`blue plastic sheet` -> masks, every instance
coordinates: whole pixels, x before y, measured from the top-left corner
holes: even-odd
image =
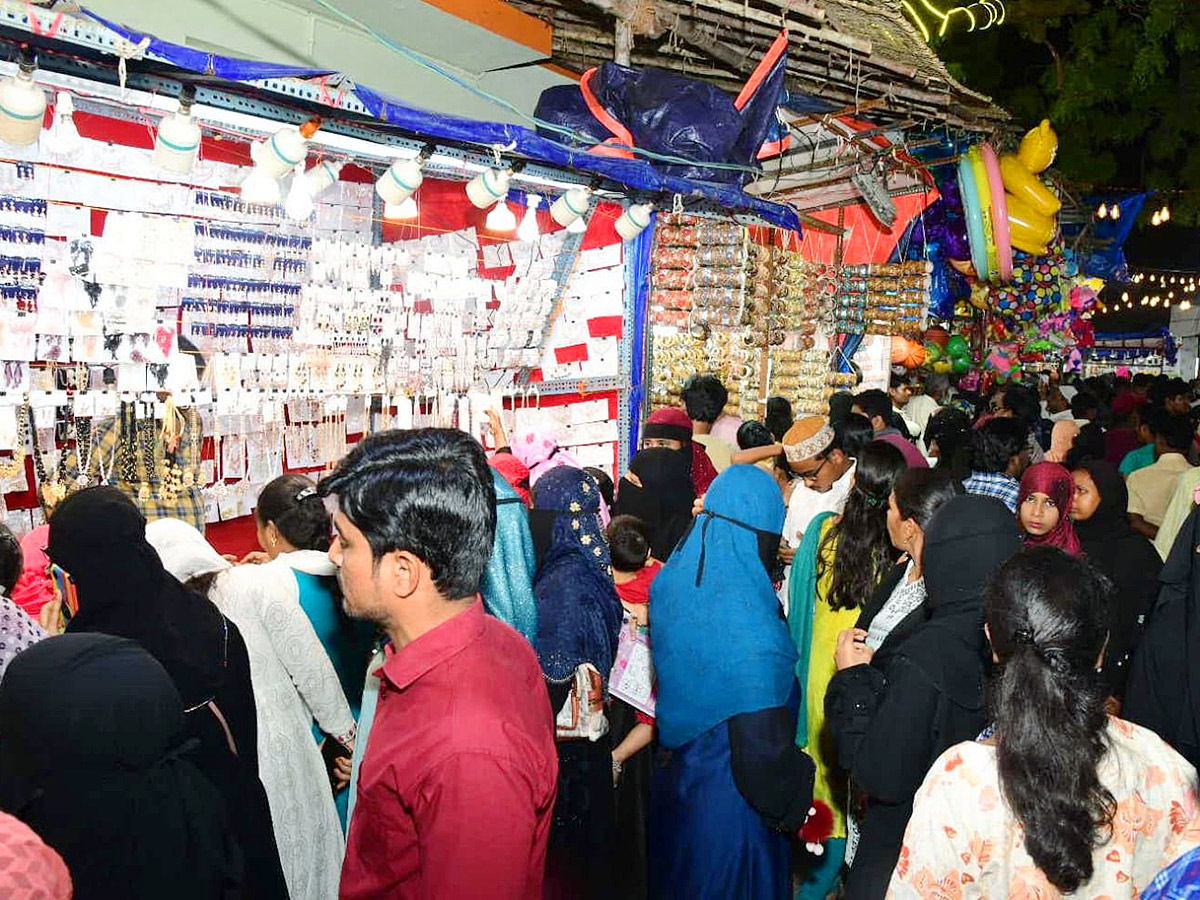
[[[686,200],[706,200],[725,209],[749,213],[770,224],[800,232],[799,216],[791,208],[752,197],[735,187],[712,184],[661,174],[646,161],[598,157],[538,135],[535,131],[521,126],[470,120],[411,107],[370,88],[356,84],[355,95],[375,118],[428,138],[479,145],[511,147],[516,154],[554,166],[604,177],[634,190],[654,194],[679,194]],[[149,36],[148,53],[182,69],[236,81],[286,77],[308,78],[329,75],[332,71],[261,62],[206,53],[165,41],[108,20],[84,8],[84,14],[135,44]]]
[[[653,216],[650,225],[639,234],[633,241],[626,244],[626,292],[633,305],[633,319],[631,355],[632,362],[628,392],[629,425],[630,433],[626,436],[629,460],[638,452],[641,413],[645,397],[644,385],[645,381],[644,361],[650,282],[651,262],[657,216]]]
[[[1093,218],[1092,223],[1094,238],[1092,252],[1077,261],[1083,274],[1108,280],[1127,281],[1129,276],[1128,266],[1123,247],[1130,235],[1148,197],[1146,193],[1095,195],[1083,199],[1084,209],[1098,210],[1102,203],[1110,209],[1115,206],[1120,206],[1120,218]],[[1083,225],[1076,223],[1068,223],[1063,226],[1064,235],[1070,238],[1079,234]]]

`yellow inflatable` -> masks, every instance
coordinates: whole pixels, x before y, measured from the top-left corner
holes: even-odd
[[[1012,246],[1029,254],[1044,255],[1057,229],[1056,217],[1062,206],[1061,202],[1038,176],[1054,162],[1058,147],[1058,138],[1049,121],[1044,120],[1022,138],[1018,154],[1003,156],[1000,161],[1001,174],[1006,194]]]

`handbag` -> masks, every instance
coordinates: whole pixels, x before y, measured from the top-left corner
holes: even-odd
[[[586,739],[595,742],[608,733],[609,726],[604,710],[604,683],[600,672],[588,662],[577,667],[573,675],[569,694],[556,718],[556,740]]]

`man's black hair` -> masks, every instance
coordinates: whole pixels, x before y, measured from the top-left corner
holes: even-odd
[[[1096,397],[1087,391],[1079,391],[1071,398],[1070,405],[1072,417],[1078,419],[1095,420],[1099,416],[1100,405]]]
[[[728,401],[728,391],[717,376],[696,374],[689,377],[684,384],[681,393],[688,416],[694,421],[713,423],[721,414]]]
[[[858,406],[869,420],[877,416],[882,418],[886,426],[891,427],[893,418],[893,410],[891,398],[885,391],[878,389],[868,389],[854,395],[854,405]]]
[[[759,447],[768,446],[776,442],[776,438],[764,423],[753,420],[744,421],[737,431],[736,438],[739,449],[744,450]]]
[[[607,534],[613,570],[624,572],[635,572],[643,568],[650,554],[653,534],[650,527],[641,519],[631,515],[619,515],[612,519],[607,530]]]
[[[1189,450],[1193,439],[1194,431],[1189,416],[1164,414],[1161,418],[1156,435],[1162,438],[1164,442],[1171,450],[1186,454]]]
[[[1011,385],[1003,392],[1003,403],[1004,409],[1011,411],[1014,418],[1020,419],[1026,429],[1032,429],[1041,418],[1040,402],[1034,392],[1020,385]]]
[[[971,439],[971,468],[973,472],[990,473],[1005,472],[1012,457],[1018,454],[1025,448],[1028,436],[1028,429],[1019,418],[994,418],[974,430]]]
[[[318,487],[321,496],[337,496],[338,510],[365,535],[376,561],[396,550],[408,551],[428,565],[435,587],[445,599],[456,599],[476,594],[493,547],[496,519],[496,496],[490,468],[481,446],[465,433],[456,429],[426,429],[382,432],[361,440]]]
[[[911,385],[912,381],[911,376],[907,373],[902,374],[892,373],[889,378],[889,390]]]

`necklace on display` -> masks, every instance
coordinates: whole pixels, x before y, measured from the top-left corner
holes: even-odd
[[[81,489],[87,486],[90,480],[90,475],[95,448],[91,420],[84,417],[76,417],[75,422],[76,448],[76,461],[77,473],[75,481],[75,489]],[[87,448],[86,460],[82,455],[85,444]]]
[[[17,432],[15,441],[12,451],[13,455],[11,460],[0,462],[0,480],[6,481],[16,477],[24,471],[27,454],[26,447],[29,429],[29,414],[27,405],[20,405],[17,410]]]

